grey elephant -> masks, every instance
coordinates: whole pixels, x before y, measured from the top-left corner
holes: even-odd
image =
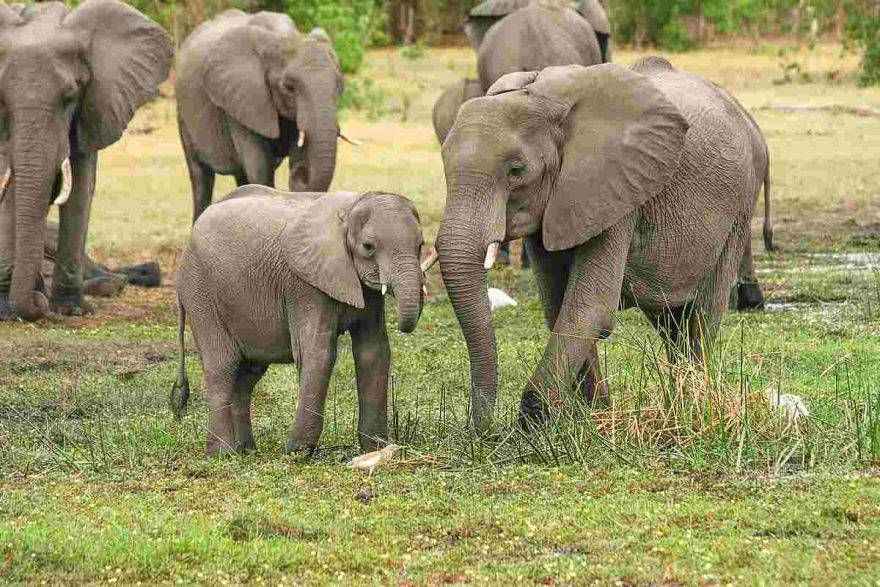
[[[611,331],[613,309],[639,307],[671,349],[678,348],[698,359],[715,333],[737,275],[765,167],[752,150],[749,121],[714,85],[674,68],[663,58],[644,58],[628,70],[612,64],[558,67],[507,75],[496,82],[485,97],[465,102],[442,149],[448,191],[446,205],[436,242],[444,281],[466,341],[470,359],[472,424],[480,431],[489,428],[498,384],[496,344],[489,301],[486,294],[486,268],[492,266],[499,242],[524,237],[551,335],[540,363],[524,388],[520,419],[525,427],[546,413],[542,393],[576,384],[584,397],[602,402],[608,395],[600,372],[596,344]]]
[[[373,450],[387,435],[386,413],[390,352],[385,324],[383,298],[387,291],[394,294],[399,312],[398,330],[409,333],[416,328],[424,300],[424,279],[419,256],[423,241],[418,214],[409,200],[392,194],[316,193],[290,194],[262,186],[245,186],[207,209],[197,221],[177,273],[181,356],[179,377],[171,393],[172,407],[179,417],[187,403],[189,388],[183,362],[184,331],[187,314],[201,355],[205,384],[211,410],[206,452],[212,454],[254,448],[250,412],[252,390],[271,363],[292,363],[299,365],[299,397],[295,423],[286,444],[286,452],[312,451],[322,432],[324,403],[337,352],[337,338],[346,331],[351,334],[359,401],[358,438],[363,450]]]
[[[750,138],[756,169],[763,170],[762,178],[764,198],[763,242],[765,251],[769,252],[773,251],[773,225],[771,201],[770,156],[769,146],[757,122],[735,97],[722,87],[713,84],[717,91],[747,119],[749,124]],[[742,257],[736,286],[731,293],[730,307],[739,310],[759,310],[764,308],[765,300],[760,284],[755,274],[751,243],[751,225],[749,231]]]
[[[577,2],[572,2],[565,0],[486,0],[473,8],[469,14],[468,20],[465,26],[465,31],[471,44],[475,49],[479,49],[486,34],[491,27],[500,20],[515,11],[530,5],[555,6],[575,9],[590,24],[599,46],[603,62],[611,62],[610,38],[611,34],[610,23],[604,9],[598,0],[581,0]]]
[[[159,83],[167,77],[173,55],[172,43],[161,27],[133,8],[116,0],[87,0],[71,11],[61,2],[42,3],[32,7],[0,5],[0,139],[10,163],[0,185],[0,227],[0,319],[40,319],[49,309],[50,301],[36,289],[43,257],[44,223],[53,202],[60,206],[58,257],[51,294],[51,308],[62,314],[83,313],[83,258],[92,198],[94,193],[98,151],[118,141],[137,108],[157,93]]]
[[[436,101],[433,108],[432,119],[435,132],[438,142],[442,144],[453,125],[460,106],[466,101],[484,95],[479,79],[462,78],[454,84],[446,88]]]
[[[239,186],[250,183],[274,187],[274,173],[284,158],[288,158],[290,170],[289,188],[293,191],[327,191],[334,175],[339,132],[336,111],[344,82],[331,41],[321,28],[302,36],[287,15],[267,11],[252,15],[230,9],[195,29],[184,43],[179,54],[176,86],[180,133],[192,185],[194,208],[193,221],[211,203],[215,173],[234,175]]]
[[[479,78],[484,91],[505,74],[526,71],[537,71],[549,66],[574,65],[587,66],[602,63],[602,56],[591,25],[577,13],[569,8],[533,4],[518,10],[503,18],[489,29],[479,48],[477,62]]]

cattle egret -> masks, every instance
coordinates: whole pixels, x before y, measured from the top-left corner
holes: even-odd
[[[368,472],[368,476],[371,476],[374,469],[392,460],[397,452],[402,448],[399,445],[391,444],[380,450],[369,452],[353,458],[347,465],[348,467]]]

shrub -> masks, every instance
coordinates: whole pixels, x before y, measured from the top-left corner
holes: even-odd
[[[847,43],[850,47],[854,46],[861,50],[861,69],[858,80],[860,86],[880,85],[880,8],[874,0],[847,0],[848,23],[846,29]]]
[[[340,62],[341,69],[347,73],[356,72],[362,65],[366,48],[372,45],[377,39],[377,31],[383,30],[385,21],[385,13],[382,9],[382,5],[375,0],[284,0],[285,10],[295,22],[301,32],[306,33],[315,27],[323,27],[333,40],[335,50]]]

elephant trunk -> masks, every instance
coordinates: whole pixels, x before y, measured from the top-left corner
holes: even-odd
[[[46,144],[45,137],[54,134],[43,120],[46,113],[35,111],[14,114],[12,124],[12,185],[15,202],[15,236],[13,268],[10,290],[10,304],[15,315],[24,320],[36,320],[45,315],[48,305],[46,298],[35,290],[42,264],[44,229],[57,168],[56,158]]]
[[[396,281],[394,289],[398,310],[398,331],[405,333],[411,333],[416,327],[420,317],[422,308],[422,276],[418,258],[414,257],[402,263],[396,272]]]
[[[456,210],[456,204],[450,199],[436,241],[443,280],[467,344],[470,363],[471,387],[471,419],[473,427],[479,432],[485,432],[491,424],[498,383],[496,345],[492,314],[487,289],[487,273],[484,263],[487,252],[485,231],[474,226],[474,219],[481,217],[472,210]]]
[[[332,105],[330,97],[323,98],[319,96],[308,100],[307,115],[298,117],[297,125],[300,131],[297,141],[302,143],[306,152],[305,160],[307,172],[305,180],[307,191],[327,191],[332,181],[335,169],[337,149],[338,127],[335,110]]]

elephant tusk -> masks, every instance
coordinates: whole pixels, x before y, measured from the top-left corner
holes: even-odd
[[[422,292],[425,297],[429,296],[428,295],[428,290],[426,285],[424,283],[422,286]]]
[[[354,146],[358,147],[363,145],[363,142],[359,140],[355,139],[351,139],[345,136],[343,133],[339,132],[338,134],[339,138],[348,143]]]
[[[439,255],[436,251],[431,252],[427,259],[421,263],[421,271],[424,273],[428,271],[439,259]]]
[[[7,189],[12,177],[11,167],[7,167],[7,168],[3,176],[0,180],[0,202],[2,202],[5,196]]]
[[[488,270],[494,266],[495,262],[498,252],[500,243],[496,241],[491,243],[490,243],[487,249],[484,264],[484,268]]]
[[[54,200],[54,204],[58,206],[63,206],[69,199],[72,187],[72,177],[71,166],[69,158],[65,158],[61,165],[62,179],[62,186],[58,197]]]
[[[383,296],[386,295],[387,291],[387,285],[383,283],[381,286],[381,293]]]
[[[305,131],[300,130],[298,135],[297,146],[298,148],[302,148],[304,144],[306,137]]]

